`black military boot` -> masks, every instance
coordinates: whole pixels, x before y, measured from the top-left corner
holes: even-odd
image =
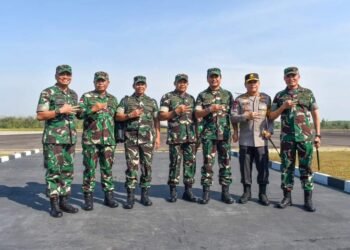
[[[68,196],[66,195],[64,196],[60,196],[59,199],[59,206],[61,210],[67,213],[76,213],[78,212],[78,208],[73,207],[72,205],[68,203]]]
[[[270,203],[266,194],[266,189],[267,185],[265,184],[260,184],[259,187],[259,201],[262,205],[267,206],[270,204]]]
[[[183,194],[182,199],[187,201],[194,202],[198,202],[198,198],[194,196],[193,192],[192,191],[192,185],[188,184],[185,184],[185,190]]]
[[[306,211],[311,212],[315,212],[316,210],[314,206],[313,207],[312,196],[312,191],[308,191],[304,190],[304,207]]]
[[[89,211],[93,210],[93,197],[92,192],[84,192],[84,199],[85,203],[82,208],[87,211]]]
[[[105,192],[104,205],[105,205],[111,208],[114,208],[119,206],[118,202],[115,200],[114,199],[113,191],[107,191]]]
[[[247,203],[249,199],[250,201],[251,197],[251,185],[247,184],[244,184],[243,189],[244,187],[244,191],[242,195],[239,200],[240,203],[243,204]]]
[[[229,204],[235,203],[234,202],[234,200],[229,193],[229,186],[227,185],[222,185],[222,189],[221,200],[226,203]]]
[[[286,190],[283,190],[284,197],[280,203],[276,205],[278,206],[276,207],[283,209],[287,207],[288,206],[292,206],[292,202],[291,191],[284,189]]]
[[[152,205],[152,201],[149,198],[149,189],[147,188],[142,188],[141,191],[141,203],[145,206],[150,206]]]
[[[57,196],[53,196],[51,197],[50,198],[51,209],[50,214],[51,216],[56,218],[61,217],[62,217],[63,214],[59,207],[58,203],[58,199]]]
[[[210,198],[210,187],[208,186],[203,186],[203,192],[202,199],[198,202],[201,204],[207,204],[209,202]]]
[[[170,195],[168,199],[166,199],[170,202],[176,202],[177,200],[177,194],[176,185],[171,185],[169,186],[170,190]]]
[[[132,189],[128,188],[127,191],[127,200],[126,202],[123,206],[124,209],[132,209],[134,204],[135,198],[134,189]]]

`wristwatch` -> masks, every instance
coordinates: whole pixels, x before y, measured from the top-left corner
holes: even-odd
[[[60,110],[57,106],[57,108],[55,108],[55,114],[58,115],[60,114]]]
[[[321,139],[322,138],[320,134],[316,134],[315,137],[317,137]]]

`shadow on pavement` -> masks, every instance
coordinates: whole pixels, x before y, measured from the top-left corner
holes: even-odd
[[[0,185],[0,197],[6,198],[24,206],[30,207],[36,210],[48,212],[50,205],[49,200],[46,195],[46,185],[42,183],[32,182],[27,182],[24,187]],[[166,184],[161,184],[159,185],[152,185],[149,192],[150,198],[160,198],[166,201],[169,195],[169,186]],[[69,202],[81,208],[84,203],[84,197],[81,188],[81,184],[72,184],[72,192]],[[124,204],[126,200],[126,189],[123,182],[115,182],[115,186],[114,197],[119,203]],[[96,187],[93,195],[94,199],[94,203],[103,204],[104,197],[104,193],[99,182],[96,182]],[[219,201],[221,200],[221,192],[211,191],[211,199]],[[180,185],[177,187],[178,199],[181,199],[184,191],[184,186]],[[201,198],[202,194],[202,188],[192,188],[193,192],[197,197]],[[141,192],[141,188],[137,187],[135,194],[140,197]],[[237,202],[239,196],[235,195],[232,195]],[[140,201],[139,197],[136,197],[136,201]]]

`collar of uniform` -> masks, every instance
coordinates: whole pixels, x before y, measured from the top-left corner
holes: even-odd
[[[181,94],[177,91],[175,90],[174,89],[173,94],[183,98],[183,97],[187,97],[189,95],[185,92]]]
[[[212,90],[209,86],[206,91],[212,93],[217,92],[221,92],[222,90],[221,86],[218,90]]]
[[[60,88],[59,87],[57,83],[53,86],[57,89],[57,90],[66,95],[66,94],[70,93],[70,91],[69,87],[65,90],[67,91],[64,91]]]
[[[300,92],[305,90],[305,88],[301,87],[303,86],[298,85],[298,88],[294,89],[293,90],[297,92]],[[287,87],[286,86],[285,90],[288,94],[290,91],[293,91]]]
[[[136,95],[136,94],[135,92],[134,94],[133,92],[132,97],[135,97],[137,99],[142,99],[148,97],[144,94],[141,96]]]
[[[247,92],[242,95],[246,98],[252,97],[254,96],[251,96],[247,93],[249,92]],[[255,96],[261,98],[262,96],[262,95],[259,91],[259,94]]]
[[[99,97],[102,98],[108,97],[111,95],[106,91],[104,96],[101,96],[96,90],[92,90],[94,91],[90,91]]]

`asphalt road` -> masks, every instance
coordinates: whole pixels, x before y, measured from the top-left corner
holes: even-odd
[[[139,190],[136,197],[137,201],[133,210],[126,210],[120,207],[113,209],[101,205],[104,197],[98,182],[94,198],[95,206],[93,211],[87,212],[80,209],[79,213],[74,215],[66,214],[60,219],[49,217],[49,202],[45,195],[43,160],[40,154],[10,161],[0,164],[0,249],[152,249],[312,249],[350,249],[350,199],[348,194],[315,184],[314,202],[317,209],[315,213],[305,212],[302,207],[303,197],[299,180],[295,180],[296,185],[293,194],[294,205],[283,210],[273,207],[282,197],[280,186],[280,173],[271,170],[268,192],[272,205],[264,207],[257,203],[257,184],[253,185],[253,200],[244,205],[238,204],[227,205],[220,201],[220,187],[217,181],[218,167],[214,167],[215,177],[211,195],[212,199],[208,205],[189,203],[180,199],[175,203],[168,203],[165,199],[168,194],[167,178],[168,166],[168,153],[155,153],[152,186],[150,194],[153,202],[153,207],[144,207],[139,202]],[[123,185],[124,180],[125,160],[123,154],[117,154],[113,173],[115,177],[116,197],[122,203],[127,199]],[[79,152],[75,159],[75,177],[72,188],[72,203],[79,208],[84,201],[81,190],[82,176],[82,158]],[[233,184],[230,191],[237,200],[242,191],[237,160],[231,162],[233,173]],[[194,191],[196,195],[201,196],[200,175],[201,157],[198,152],[196,181]],[[179,188],[180,197],[183,190],[182,183]],[[99,170],[96,174],[98,180]]]
[[[41,139],[43,135],[39,134],[21,134],[1,135],[0,133],[0,152],[7,152],[11,153],[16,152],[20,152],[36,148],[42,149]],[[322,147],[350,147],[350,131],[322,131]],[[166,141],[166,134],[162,134],[161,141],[161,149],[167,150]],[[279,147],[279,134],[277,130],[272,139],[277,147]],[[81,145],[80,141],[81,137],[81,133],[78,137],[77,150],[80,151],[81,149]],[[122,149],[122,145],[118,145],[118,149]],[[238,147],[237,143],[232,146],[234,147]],[[272,145],[269,146],[272,147]]]

